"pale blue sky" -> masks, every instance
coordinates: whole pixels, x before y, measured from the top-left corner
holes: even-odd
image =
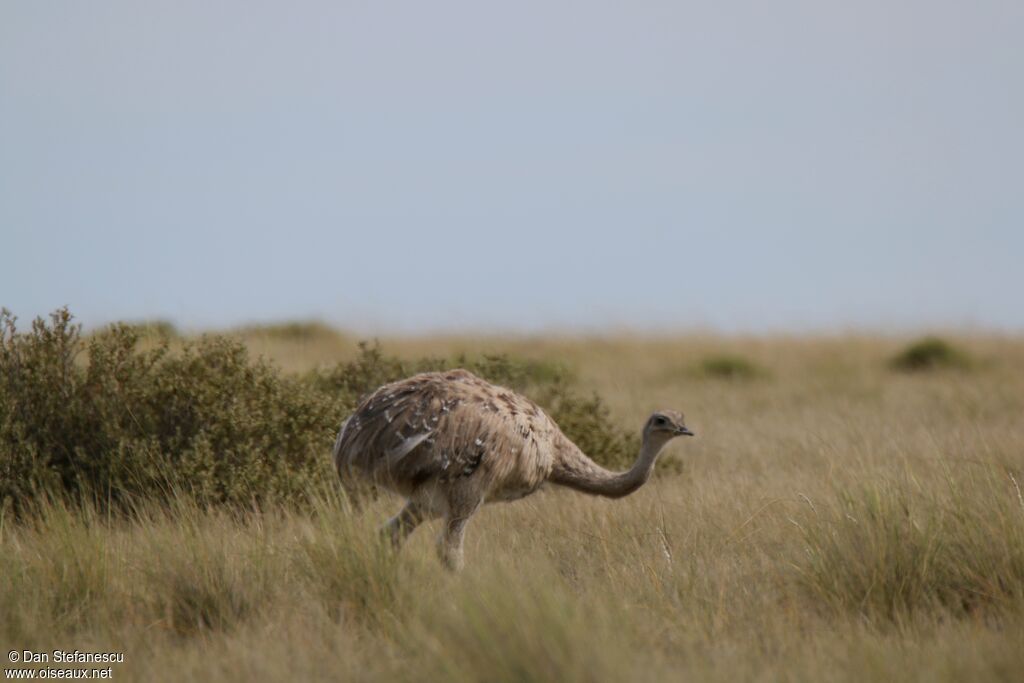
[[[1024,2],[959,1],[467,2],[244,2],[0,0],[0,302],[25,320],[66,303],[88,325],[119,318],[167,318],[191,328],[313,316],[365,332],[478,328],[523,331],[617,327],[759,331],[949,327],[1024,330]]]

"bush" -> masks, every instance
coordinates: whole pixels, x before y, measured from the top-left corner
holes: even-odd
[[[66,308],[52,314],[48,323],[38,318],[28,333],[18,333],[13,316],[5,310],[0,315],[0,502],[18,508],[42,491],[122,506],[136,497],[186,493],[202,504],[248,505],[283,499],[302,502],[315,485],[334,480],[328,453],[342,418],[355,408],[360,398],[382,384],[421,371],[463,367],[490,380],[533,396],[586,452],[602,463],[615,467],[633,462],[637,440],[609,424],[607,408],[598,396],[583,396],[573,389],[571,374],[562,366],[501,356],[405,361],[383,354],[378,345],[361,344],[358,358],[329,370],[300,377],[285,375],[265,361],[251,358],[243,343],[228,337],[211,336],[184,342],[172,354],[167,339],[158,339],[155,348],[141,348],[139,327],[119,324],[84,340]]]
[[[115,325],[84,343],[66,308],[53,314],[49,325],[37,318],[28,334],[17,334],[14,318],[4,310],[0,325],[0,498],[18,504],[40,489],[122,503],[133,495],[157,494],[179,487],[207,503],[240,503],[300,495],[326,467],[324,455],[336,427],[340,407],[332,398],[280,373],[265,362],[251,360],[242,344],[219,336],[186,343],[172,356],[164,343],[149,351],[140,350],[138,331],[127,325]]]
[[[763,370],[750,361],[740,356],[730,355],[719,355],[704,358],[697,367],[697,374],[705,377],[722,379],[739,380],[748,380],[765,374]]]
[[[958,369],[964,369],[971,365],[970,359],[966,353],[940,338],[936,337],[926,337],[911,344],[893,358],[890,363],[895,370],[914,372],[947,368]]]

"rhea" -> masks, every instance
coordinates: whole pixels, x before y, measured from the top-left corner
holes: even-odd
[[[547,482],[603,497],[618,498],[631,494],[648,481],[663,446],[678,435],[692,436],[681,413],[671,410],[656,410],[645,423],[639,455],[630,470],[616,474],[598,465],[565,436],[555,422],[531,400],[508,389],[491,384],[463,369],[419,374],[378,388],[361,402],[353,414],[343,422],[334,447],[333,458],[345,490],[355,495],[368,484],[388,489],[407,499],[404,508],[384,526],[384,531],[397,548],[423,521],[440,517],[445,519],[438,546],[443,564],[457,572],[464,564],[463,541],[468,521],[483,503],[515,500],[532,494]]]

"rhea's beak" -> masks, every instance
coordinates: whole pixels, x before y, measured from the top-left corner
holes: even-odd
[[[684,426],[677,428],[676,433],[678,435],[695,436],[694,432]]]

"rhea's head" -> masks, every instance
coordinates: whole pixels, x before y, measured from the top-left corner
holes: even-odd
[[[653,440],[665,442],[678,436],[695,436],[693,432],[686,426],[683,414],[677,411],[665,409],[654,412],[647,421],[643,431],[644,440]]]

